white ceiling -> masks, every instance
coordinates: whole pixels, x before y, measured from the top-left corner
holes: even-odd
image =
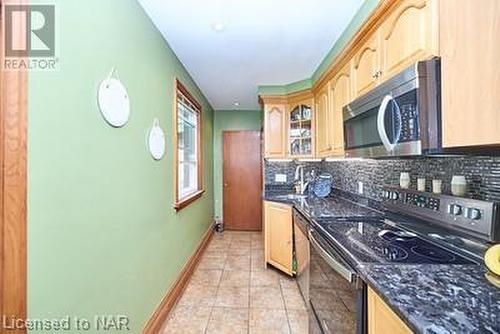
[[[361,5],[362,0],[158,0],[138,0],[142,5],[174,51],[215,109],[258,109],[257,91],[258,85],[282,85],[309,78],[320,63]],[[216,23],[225,24],[225,30],[217,32],[211,27]],[[235,106],[235,102],[239,102],[239,106]]]

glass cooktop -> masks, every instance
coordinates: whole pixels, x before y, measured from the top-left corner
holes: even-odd
[[[322,231],[320,232],[335,245],[359,262],[399,263],[416,264],[473,264],[476,263],[460,255],[427,241],[413,233],[403,230],[379,220],[369,220],[333,220],[319,221],[318,223]]]

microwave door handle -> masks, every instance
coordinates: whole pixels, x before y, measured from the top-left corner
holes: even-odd
[[[356,276],[354,273],[332,257],[328,254],[314,237],[310,230],[309,232],[309,238],[311,244],[314,248],[330,267],[334,270],[350,283],[353,283]]]
[[[383,145],[388,152],[392,152],[395,146],[395,145],[390,142],[386,131],[384,122],[388,104],[394,98],[390,95],[386,95],[383,99],[379,108],[377,120],[377,129]]]

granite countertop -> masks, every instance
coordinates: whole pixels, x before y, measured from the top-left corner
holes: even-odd
[[[421,333],[500,333],[500,289],[489,283],[485,277],[486,269],[480,265],[412,265],[364,264],[357,267],[363,277],[406,323],[415,331]]]
[[[440,334],[445,333],[500,333],[500,289],[491,284],[485,277],[486,270],[483,265],[471,264],[421,264],[417,265],[409,264],[379,263],[374,264],[360,256],[354,256],[356,266],[362,277],[408,325],[413,330],[418,333]],[[381,212],[355,203],[340,196],[336,195],[323,199],[316,198],[296,199],[288,199],[284,197],[284,193],[268,193],[262,197],[266,200],[290,203],[315,224],[325,217],[373,217],[380,216]],[[343,238],[334,239],[348,250],[350,246]]]
[[[288,203],[292,205],[305,216],[310,219],[318,219],[330,217],[367,217],[382,216],[382,213],[376,210],[357,204],[338,195],[334,195],[324,198],[311,197],[290,199],[286,197],[288,193],[268,193],[263,196],[264,200]]]

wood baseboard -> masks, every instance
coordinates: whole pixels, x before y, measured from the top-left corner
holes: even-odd
[[[212,224],[205,233],[198,246],[181,270],[178,276],[148,321],[142,331],[143,334],[155,334],[159,333],[169,314],[176,304],[179,298],[180,298],[202,255],[213,235]]]

